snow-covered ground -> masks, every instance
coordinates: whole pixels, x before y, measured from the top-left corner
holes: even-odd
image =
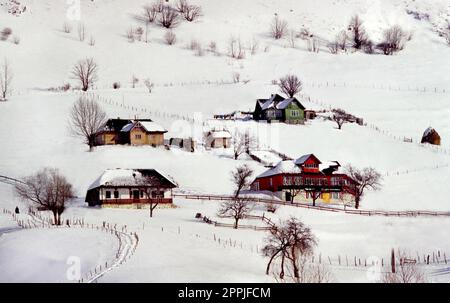
[[[259,148],[254,153],[268,162],[276,162],[279,157],[266,151],[272,148],[293,158],[312,152],[322,160],[335,160],[360,167],[373,166],[383,175],[382,190],[365,194],[362,209],[449,211],[450,151],[450,48],[436,32],[449,20],[450,4],[448,0],[425,1],[393,0],[367,1],[363,0],[283,1],[262,0],[190,1],[202,5],[203,16],[193,23],[183,22],[175,29],[177,44],[168,47],[164,41],[165,30],[154,24],[149,25],[148,41],[128,42],[125,33],[131,27],[144,26],[137,16],[148,1],[102,0],[82,0],[80,10],[64,1],[21,0],[26,9],[19,17],[8,14],[4,6],[0,7],[0,30],[9,26],[21,42],[0,41],[0,59],[7,58],[14,73],[13,92],[7,102],[0,102],[0,175],[20,178],[46,166],[57,167],[73,185],[78,199],[69,206],[63,217],[84,217],[89,222],[100,226],[105,221],[124,225],[138,233],[140,240],[136,252],[130,260],[101,277],[99,282],[272,282],[273,278],[264,275],[266,261],[258,251],[263,244],[266,232],[215,227],[194,219],[197,211],[214,219],[219,202],[175,199],[176,208],[155,210],[155,218],[149,219],[146,210],[102,209],[86,207],[83,202],[87,187],[107,168],[156,168],[171,176],[185,192],[229,194],[234,190],[229,172],[246,162],[258,175],[267,169],[244,155],[234,161],[231,150],[199,150],[193,154],[173,147],[169,152],[163,148],[119,146],[99,146],[92,152],[68,131],[68,117],[71,106],[81,94],[74,91],[55,93],[46,90],[67,83],[77,85],[70,75],[73,63],[90,56],[99,64],[98,81],[91,92],[111,118],[151,118],[169,131],[166,137],[202,137],[202,131],[212,128],[226,128],[232,133],[249,129],[257,138]],[[438,251],[450,253],[450,245],[446,233],[450,226],[449,217],[418,217],[414,218],[368,217],[283,206],[272,217],[274,222],[292,215],[309,225],[319,241],[317,253],[335,259],[339,256],[366,258],[373,256],[387,260],[391,248],[401,248],[421,256]],[[67,258],[75,254],[83,260],[83,273],[111,258],[117,248],[117,239],[101,233],[70,229],[45,229],[17,230],[17,224],[6,215],[0,214],[0,281],[40,282],[45,281],[66,282]],[[342,108],[363,119],[367,126],[346,124],[338,131],[334,124],[317,119],[303,125],[267,124],[250,121],[220,121],[212,119],[213,115],[253,110],[257,98],[266,98],[279,89],[271,82],[288,73],[298,74],[304,82],[304,88],[299,99],[308,109]],[[319,53],[307,52],[305,40],[297,39],[295,49],[284,39],[274,41],[267,33],[274,13],[287,20],[291,30],[306,28],[322,39],[332,40],[356,12],[361,16],[371,39],[379,40],[385,28],[398,23],[413,34],[405,49],[393,56],[369,55],[358,52],[334,55],[323,44]],[[335,281],[368,282],[367,269],[331,265]],[[23,213],[29,205],[15,197],[12,186],[0,183],[0,208],[14,209],[17,204]],[[245,60],[235,60],[226,55],[230,36],[239,37],[246,48]],[[433,126],[443,138],[439,148],[418,144],[424,129]],[[205,53],[198,57],[187,46],[193,38],[202,44]],[[435,267],[426,267],[432,281],[450,281],[448,275],[432,276]],[[80,43],[76,35],[80,22],[86,27],[86,40]],[[156,84],[150,95],[142,83],[146,77]],[[218,55],[206,51],[211,40],[217,43]],[[70,34],[61,31],[65,21],[73,28]],[[232,83],[232,73],[240,73],[241,83]],[[257,41],[257,53],[251,54],[247,47]],[[140,79],[135,89],[130,87],[133,74]],[[122,88],[112,90],[112,82],[120,82]],[[261,215],[265,208],[259,205],[254,212]],[[402,142],[404,137],[413,139],[413,143]],[[422,20],[415,19],[412,12],[419,13]],[[88,45],[91,38],[96,40],[94,46]],[[73,20],[79,10],[80,20]]]

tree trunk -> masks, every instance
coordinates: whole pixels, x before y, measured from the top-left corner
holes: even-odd
[[[58,214],[56,210],[52,211],[54,219],[54,225],[59,225],[58,222]]]
[[[276,252],[276,253],[272,255],[267,265],[266,270],[266,275],[269,275],[269,272],[271,264],[279,252]]]
[[[355,208],[358,209],[360,205],[360,196],[361,195],[357,194],[355,196]]]
[[[234,229],[238,229],[238,224],[239,218],[235,218]]]
[[[280,276],[279,274],[280,279],[283,279],[284,277],[284,266],[285,256],[286,255],[282,254],[281,267]]]

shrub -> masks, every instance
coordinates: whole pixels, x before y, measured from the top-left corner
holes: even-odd
[[[170,30],[165,33],[164,38],[166,42],[168,45],[172,45],[175,44],[176,40],[176,34],[172,31]]]
[[[12,33],[12,29],[8,27],[6,27],[2,30],[1,34],[0,39],[4,41],[7,40]]]
[[[271,36],[275,39],[280,39],[284,37],[286,33],[287,29],[287,23],[285,20],[281,20],[278,16],[275,16],[272,22],[271,27]]]

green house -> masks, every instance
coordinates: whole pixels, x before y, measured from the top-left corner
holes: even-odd
[[[295,97],[286,99],[278,94],[272,94],[270,99],[258,99],[256,103],[255,110],[253,115],[253,119],[257,121],[278,122],[282,122],[296,124],[303,123],[305,119],[305,108]]]

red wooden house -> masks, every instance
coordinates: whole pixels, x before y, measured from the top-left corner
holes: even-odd
[[[273,193],[283,200],[294,202],[305,202],[312,201],[314,205],[316,201],[326,203],[347,204],[345,205],[353,204],[355,192],[355,181],[345,174],[337,172],[341,165],[336,161],[331,161],[323,164],[314,154],[307,154],[295,160],[286,160],[280,162],[274,167],[257,176],[251,185],[252,190],[259,191],[269,191]]]

